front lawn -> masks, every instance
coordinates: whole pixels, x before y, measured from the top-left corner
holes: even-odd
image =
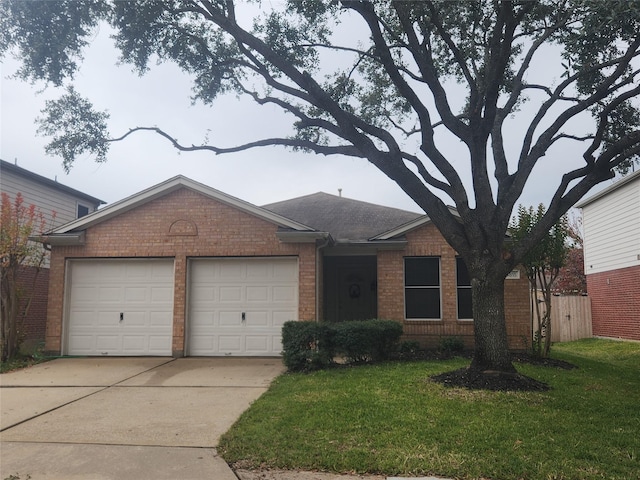
[[[219,451],[228,462],[242,461],[242,467],[295,469],[404,475],[436,475],[467,479],[640,479],[640,344],[597,340],[586,340],[553,346],[553,356],[577,365],[578,369],[568,370],[517,363],[519,372],[548,383],[552,388],[549,392],[493,392],[446,388],[428,380],[428,376],[463,367],[469,360],[396,363],[321,371],[310,374],[285,374],[250,408],[221,440]]]

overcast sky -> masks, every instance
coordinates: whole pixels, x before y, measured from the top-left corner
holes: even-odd
[[[218,156],[205,152],[179,154],[165,139],[151,133],[139,133],[111,146],[106,164],[96,164],[90,157],[78,159],[67,176],[59,158],[48,157],[43,150],[48,139],[37,136],[34,121],[48,98],[57,98],[62,92],[51,87],[43,90],[43,85],[32,85],[9,78],[16,71],[17,61],[6,57],[2,64],[1,94],[0,157],[29,170],[111,203],[180,174],[247,201],[259,205],[322,191],[337,195],[340,188],[344,197],[415,211],[420,209],[398,186],[365,160],[342,157],[327,157],[271,147]],[[243,142],[287,133],[287,119],[277,112],[231,96],[223,97],[211,107],[190,104],[190,80],[170,63],[155,67],[141,79],[127,66],[116,67],[117,55],[105,31],[98,33],[75,82],[78,91],[93,101],[96,108],[110,111],[110,134],[118,136],[135,126],[158,126],[173,135],[183,144],[201,144],[207,136],[220,146],[231,146]],[[571,157],[580,160],[579,152],[556,149],[547,156],[536,170],[520,202],[525,205],[547,204],[563,172],[559,167]],[[449,152],[454,158],[456,146],[452,144]]]

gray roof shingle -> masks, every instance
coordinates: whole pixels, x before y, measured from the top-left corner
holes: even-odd
[[[321,192],[262,206],[263,208],[323,232],[329,232],[335,241],[365,241],[379,234],[424,216],[423,214],[373,204],[337,196]]]

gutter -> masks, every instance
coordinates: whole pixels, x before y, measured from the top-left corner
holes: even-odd
[[[85,245],[86,239],[85,230],[80,232],[77,232],[61,234],[47,234],[34,236],[30,236],[29,240],[44,244],[45,248],[49,250],[51,246],[78,246]]]

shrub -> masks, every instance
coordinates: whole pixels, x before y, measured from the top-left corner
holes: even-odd
[[[419,342],[410,340],[407,340],[400,343],[398,347],[398,352],[399,358],[404,359],[418,359],[422,351],[422,350]]]
[[[389,358],[402,333],[402,325],[398,322],[387,320],[368,320],[366,321],[352,321],[335,324],[335,346],[337,353],[344,355],[348,362],[380,361]]]
[[[444,337],[440,339],[440,350],[444,352],[449,354],[462,353],[465,348],[464,341],[459,337],[451,336],[453,337]]]
[[[310,321],[288,321],[283,324],[282,334],[283,356],[283,362],[290,371],[308,371],[324,368],[332,363],[334,354],[333,339],[335,331],[329,324]]]
[[[366,321],[353,321],[334,324],[309,321],[293,321],[285,322],[282,332],[283,360],[286,367],[291,371],[309,371],[325,368],[331,365],[336,354],[342,354],[349,363],[357,362],[385,360],[391,356],[402,333],[402,326],[399,322],[384,320],[368,320]]]

